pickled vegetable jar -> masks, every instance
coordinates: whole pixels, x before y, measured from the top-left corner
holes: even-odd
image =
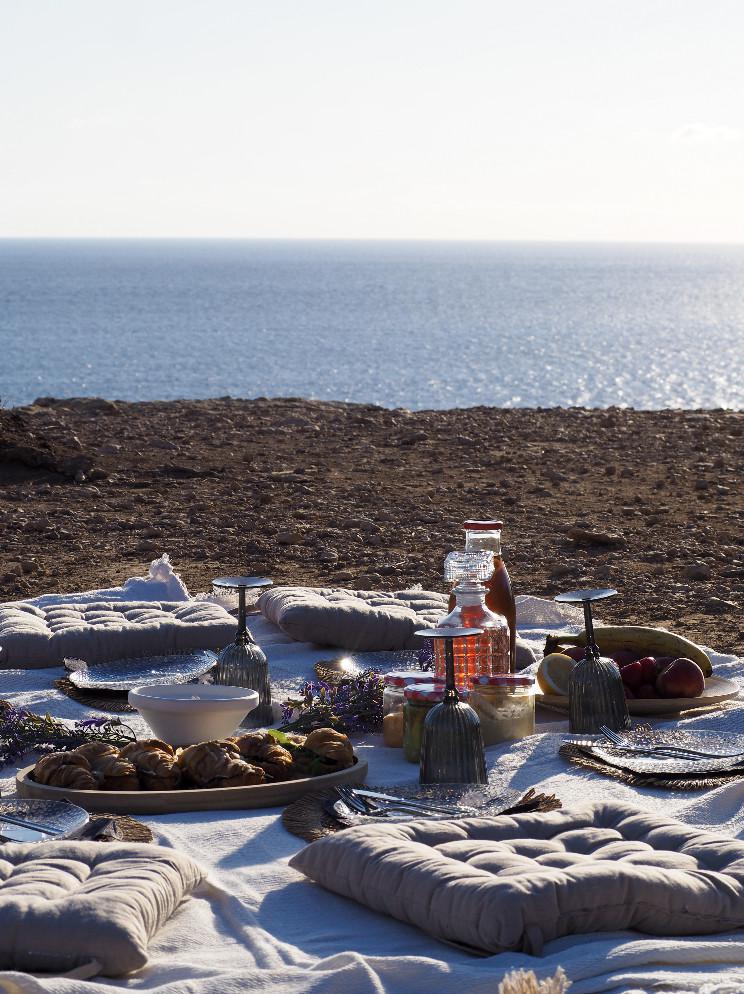
[[[478,676],[472,678],[472,690],[469,702],[480,718],[483,741],[486,746],[506,741],[517,740],[535,733],[535,720],[534,677],[527,675],[506,674],[490,676]]]

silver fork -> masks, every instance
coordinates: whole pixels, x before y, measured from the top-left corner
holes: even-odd
[[[647,755],[657,755],[682,758],[697,759],[731,759],[744,758],[744,753],[740,752],[728,753],[713,753],[684,746],[677,746],[670,744],[649,744],[645,746],[628,742],[611,729],[603,725],[599,730],[602,736],[615,747],[624,751]]]
[[[355,794],[352,789],[344,785],[336,786],[336,791],[344,802],[356,812],[367,816],[384,817],[389,813],[401,813],[416,814],[422,817],[438,813],[426,808],[420,807],[415,804],[407,805],[404,800],[399,803],[383,802],[377,802],[371,799],[361,797]]]

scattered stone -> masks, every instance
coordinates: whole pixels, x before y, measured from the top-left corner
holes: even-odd
[[[683,573],[686,579],[697,581],[706,581],[711,579],[712,573],[710,567],[702,563],[689,564],[684,568]]]
[[[281,545],[297,545],[302,543],[304,538],[303,534],[301,532],[294,530],[280,531],[276,536],[276,541]]]
[[[727,600],[714,596],[708,599],[704,606],[705,612],[709,614],[726,614],[740,610],[735,602]]]
[[[608,546],[621,548],[626,546],[627,542],[624,536],[618,533],[603,532],[590,530],[584,527],[575,526],[567,531],[567,537],[577,544]]]
[[[354,579],[354,573],[350,571],[345,570],[338,572],[329,579],[332,584],[344,583],[350,581]]]

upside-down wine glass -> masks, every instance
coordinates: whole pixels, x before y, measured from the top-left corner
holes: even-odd
[[[631,724],[622,680],[619,669],[613,660],[601,657],[595,638],[592,615],[592,602],[617,595],[617,591],[609,588],[572,591],[555,596],[555,602],[583,604],[587,641],[585,657],[574,666],[569,679],[569,724],[571,733],[598,734],[602,724],[614,731],[623,731],[629,729]]]
[[[246,727],[257,727],[270,724],[274,721],[271,700],[271,691],[267,657],[255,641],[246,623],[246,590],[266,588],[272,585],[272,581],[264,577],[233,577],[221,577],[213,581],[213,588],[238,594],[239,607],[238,630],[235,640],[219,653],[217,664],[212,671],[213,683],[255,689],[259,695],[258,706],[246,716],[242,724]]]
[[[468,704],[460,700],[455,682],[454,641],[482,636],[483,629],[474,628],[438,628],[415,632],[418,637],[440,640],[444,646],[446,682],[443,701],[432,708],[426,716],[423,729],[420,762],[420,784],[446,783],[487,784],[485,755],[479,717]]]

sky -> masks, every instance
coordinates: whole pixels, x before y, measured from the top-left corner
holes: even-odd
[[[0,0],[0,237],[392,238],[586,241],[744,242],[744,4],[739,0]]]

